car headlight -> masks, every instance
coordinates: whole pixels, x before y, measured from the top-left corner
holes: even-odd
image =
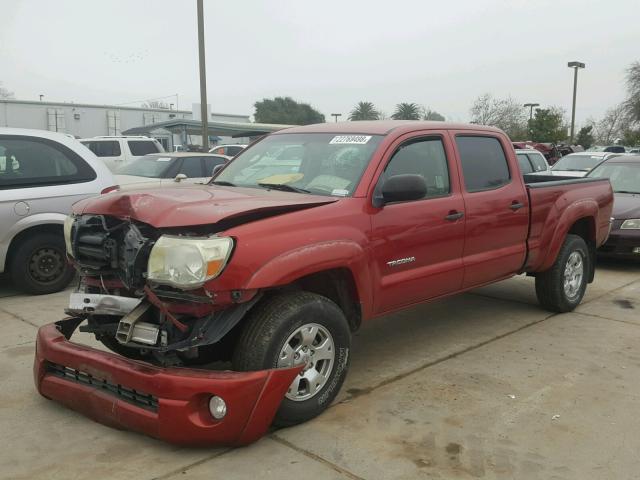
[[[73,224],[75,221],[75,217],[71,215],[67,216],[64,222],[63,229],[64,238],[66,247],[66,251],[69,256],[73,257],[72,246],[71,236]]]
[[[640,219],[626,219],[622,224],[620,228],[623,229],[640,229]]]
[[[169,285],[183,289],[191,289],[198,288],[207,281],[218,276],[224,269],[233,247],[233,240],[228,237],[191,237],[163,235],[156,242],[151,251],[148,261],[147,279],[157,283]]]

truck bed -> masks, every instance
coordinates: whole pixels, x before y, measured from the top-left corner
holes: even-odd
[[[546,253],[557,246],[550,244],[554,233],[558,228],[569,227],[563,223],[569,208],[583,210],[585,217],[595,216],[597,222],[587,222],[580,228],[586,228],[593,239],[596,247],[604,243],[608,235],[610,223],[609,213],[611,209],[612,197],[611,187],[608,178],[582,178],[523,174],[529,200],[530,216],[529,237],[527,243],[528,254],[523,271],[543,271],[550,267],[546,259],[550,258]]]

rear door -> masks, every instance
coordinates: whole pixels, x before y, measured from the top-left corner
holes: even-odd
[[[505,137],[489,135],[481,132],[458,131],[451,133],[461,168],[461,181],[463,188],[465,217],[464,276],[463,287],[466,288],[490,282],[514,274],[520,270],[525,260],[529,218],[529,207],[525,187],[515,162],[509,160],[510,145]]]
[[[461,286],[463,275],[462,255],[464,242],[464,203],[459,183],[457,167],[450,142],[445,132],[437,131],[428,131],[403,136],[390,147],[383,160],[384,169],[377,182],[379,186],[389,176],[404,174],[418,174],[424,177],[428,188],[426,196],[419,200],[386,204],[380,209],[375,209],[372,215],[372,252],[379,281],[379,288],[375,295],[375,309],[378,314],[458,290]]]

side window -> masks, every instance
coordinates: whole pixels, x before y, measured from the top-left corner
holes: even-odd
[[[520,169],[523,174],[532,173],[533,171],[531,164],[527,155],[528,154],[517,154],[517,158],[520,168]]]
[[[226,163],[226,159],[224,157],[210,156],[206,156],[208,157],[203,157],[205,165],[205,176],[210,176],[212,172],[214,167],[218,165],[222,165]]]
[[[445,195],[450,192],[450,184],[447,160],[441,138],[422,138],[405,143],[400,146],[391,159],[385,169],[385,177],[403,174],[419,174],[425,179],[427,186],[427,193],[425,198],[435,197]]]
[[[96,156],[101,157],[115,157],[121,155],[121,150],[120,145],[118,141],[92,141],[90,142],[83,142]]]
[[[201,157],[185,157],[182,162],[179,173],[185,174],[189,178],[196,178],[203,177],[201,162]]]
[[[0,188],[13,188],[74,183],[95,180],[96,174],[86,162],[71,150],[64,146],[52,141],[32,137],[12,136],[0,137]]]
[[[456,140],[462,167],[466,190],[472,192],[495,189],[509,183],[511,178],[507,161],[504,151],[499,140],[495,137],[473,136],[457,136]]]
[[[535,171],[537,172],[541,171],[545,171],[547,169],[547,165],[544,158],[541,154],[537,154],[529,153],[531,154],[527,154],[532,164]]]
[[[127,142],[132,155],[137,156],[141,156],[152,153],[158,153],[159,151],[155,143],[155,142],[147,140],[133,140]]]
[[[229,146],[231,147],[227,147],[226,155],[230,156],[234,156],[241,152],[242,151],[242,147],[234,146]]]

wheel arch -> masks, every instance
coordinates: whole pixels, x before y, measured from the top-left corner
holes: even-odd
[[[342,240],[326,242],[299,248],[280,255],[272,259],[255,272],[245,285],[246,289],[268,290],[288,288],[297,288],[321,294],[332,300],[340,306],[348,317],[352,331],[358,327],[362,319],[370,317],[372,305],[372,292],[369,267],[363,248],[353,241]]]
[[[552,236],[541,243],[548,245],[546,254],[535,271],[539,272],[548,270],[554,263],[568,234],[574,234],[579,236],[585,240],[589,249],[591,264],[594,265],[595,256],[596,234],[596,220],[598,213],[598,204],[594,201],[588,201],[577,202],[566,208],[556,224]],[[589,281],[593,281],[594,269],[591,267],[589,274]]]
[[[14,234],[9,243],[4,263],[5,270],[10,263],[17,247],[23,239],[30,236],[40,234],[49,233],[58,234],[63,236],[63,227],[64,215],[60,222],[49,219],[40,223],[33,224],[33,223]]]

